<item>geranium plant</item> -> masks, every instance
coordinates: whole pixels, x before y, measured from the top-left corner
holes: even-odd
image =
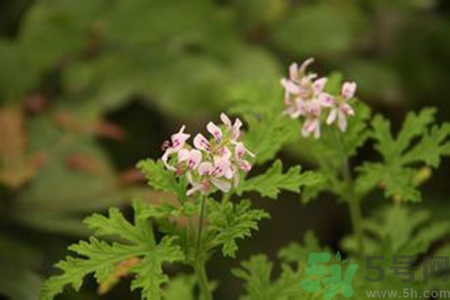
[[[340,74],[334,73],[326,78],[307,71],[314,60],[310,59],[299,66],[295,63],[290,66],[288,78],[283,79],[277,88],[250,85],[231,91],[230,98],[240,100],[232,105],[231,112],[245,118],[233,120],[225,114],[220,115],[221,124],[207,123],[206,133],[190,134],[185,125],[164,144],[161,158],[157,160],[148,159],[139,163],[138,168],[146,175],[149,185],[158,193],[158,199],[136,199],[133,204],[134,218],[131,222],[116,208],[111,208],[108,215],[95,214],[84,221],[94,232],[92,238],[69,247],[73,254],[55,266],[62,272],[48,279],[42,293],[42,299],[54,299],[68,284],[79,290],[86,275],[93,274],[98,284],[100,293],[106,293],[123,277],[132,276],[131,289],[141,291],[142,299],[213,299],[216,283],[208,279],[207,265],[213,253],[219,251],[226,257],[235,258],[238,252],[238,242],[258,230],[258,224],[270,216],[268,212],[252,207],[251,195],[256,192],[264,197],[276,199],[282,190],[299,193],[306,204],[322,192],[329,192],[349,205],[354,234],[343,240],[342,246],[351,262],[364,265],[367,255],[410,255],[419,258],[431,249],[431,244],[450,234],[450,223],[432,223],[427,214],[407,203],[421,201],[420,187],[431,175],[433,169],[438,167],[443,156],[450,155],[450,124],[436,125],[435,109],[426,109],[419,113],[409,113],[398,135],[392,133],[389,121],[380,115],[372,116],[369,108],[356,98],[357,83],[343,80]],[[257,255],[242,263],[242,267],[231,272],[245,282],[245,299],[320,299],[324,291],[310,293],[301,287],[309,252],[327,251],[318,242],[312,233],[308,233],[303,244],[294,243],[278,252],[283,264],[281,274],[276,278],[272,273],[273,266],[265,255]],[[316,166],[314,170],[303,172],[298,165],[284,171],[281,160],[273,160],[277,153],[286,145],[296,145],[313,157]],[[361,205],[369,195],[380,196],[378,188],[391,203],[372,217],[363,215]],[[372,145],[379,154],[379,160],[356,165],[350,161],[361,147]],[[368,269],[362,268],[363,275],[358,276],[354,284],[355,293],[380,286],[365,279]],[[165,267],[171,263],[189,266],[192,274],[166,274]],[[439,286],[439,276],[426,282],[417,277],[413,285],[418,289],[431,289]],[[400,290],[402,282],[389,271],[385,271],[389,279],[383,284]],[[273,164],[256,176],[251,170],[256,164],[262,168],[269,162]],[[348,262],[340,254],[335,258],[344,265]],[[448,246],[435,251],[450,254]],[[284,105],[280,95],[284,88]]]

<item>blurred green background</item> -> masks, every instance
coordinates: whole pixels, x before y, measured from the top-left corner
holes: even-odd
[[[92,211],[101,211],[114,204],[126,208],[132,197],[151,194],[133,168],[138,159],[161,156],[160,144],[184,123],[194,132],[203,127],[205,123],[230,107],[229,92],[245,83],[277,83],[292,61],[302,61],[311,56],[317,57],[316,70],[323,72],[342,70],[346,77],[359,83],[359,96],[376,111],[385,113],[399,125],[407,110],[437,105],[439,120],[450,120],[448,93],[450,82],[450,1],[442,0],[68,0],[1,0],[0,9],[0,295],[6,299],[36,299],[43,279],[52,272],[51,265],[64,256],[67,244],[88,235],[80,220]],[[266,208],[272,215],[272,220],[264,222],[259,233],[243,245],[239,258],[246,259],[251,253],[263,252],[273,256],[277,249],[291,240],[299,240],[306,229],[314,229],[325,243],[337,247],[337,241],[350,230],[347,209],[324,196],[308,207],[302,206],[295,195],[285,194],[277,202],[257,201],[256,205]],[[448,162],[432,183],[426,184],[425,203],[442,216],[448,216],[448,205],[450,168]],[[218,257],[210,269],[212,277],[221,281],[218,291],[219,299],[235,299],[240,287],[229,271],[238,263]],[[88,283],[80,294],[67,293],[59,299],[98,299],[94,285]],[[102,299],[133,299],[126,284],[121,284]],[[280,154],[287,163],[308,165],[308,161],[296,154],[295,148]],[[355,160],[371,156],[369,151]]]

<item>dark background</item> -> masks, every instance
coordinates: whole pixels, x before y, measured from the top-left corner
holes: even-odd
[[[408,110],[436,105],[439,121],[450,120],[448,93],[450,82],[450,1],[442,0],[279,0],[126,0],[41,0],[0,0],[0,293],[11,299],[36,299],[42,280],[52,272],[51,265],[66,255],[65,246],[88,234],[79,221],[92,211],[102,211],[110,205],[127,206],[133,196],[151,193],[142,185],[142,180],[132,169],[136,162],[147,157],[157,158],[161,155],[160,144],[184,123],[194,132],[229,107],[228,91],[242,82],[278,81],[292,61],[300,62],[311,56],[317,57],[315,69],[321,72],[342,70],[347,78],[359,82],[358,96],[376,111],[386,114],[397,128]],[[241,261],[254,253],[267,253],[274,259],[277,250],[292,240],[300,240],[307,229],[316,231],[322,242],[337,248],[339,239],[351,230],[347,208],[326,195],[307,206],[301,205],[297,195],[285,193],[276,202],[256,199],[256,205],[268,209],[273,219],[263,222],[260,230],[251,240],[243,242],[239,257]],[[446,217],[450,211],[448,203],[450,167],[447,161],[431,182],[425,185],[424,204],[434,211],[435,216]],[[210,267],[211,276],[221,281],[218,294],[223,299],[235,299],[240,287],[228,270],[239,262],[216,256]],[[64,295],[60,299],[97,299],[94,284],[88,283],[81,294]],[[309,162],[292,151],[284,151],[280,155],[286,163],[310,166]],[[104,299],[130,299],[127,284],[123,283]],[[384,203],[375,195],[364,207],[366,213]],[[353,164],[372,155],[371,151],[363,151]]]

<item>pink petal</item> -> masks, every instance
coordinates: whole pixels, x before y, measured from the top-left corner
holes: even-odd
[[[220,128],[212,122],[209,122],[207,125],[207,130],[213,135],[216,142],[219,143],[221,142],[222,138],[222,132]]]
[[[202,153],[198,150],[193,150],[189,152],[188,165],[189,169],[196,169],[199,165],[202,159]]]
[[[293,82],[289,80],[283,79],[282,79],[281,83],[282,85],[288,93],[293,94],[298,94],[300,92],[300,88]]]
[[[249,172],[250,171],[252,167],[250,163],[249,162],[245,160],[241,160],[239,163],[239,165],[240,169],[246,172]]]
[[[353,98],[355,94],[357,88],[357,84],[354,82],[345,82],[342,87],[342,89],[341,93],[344,98],[348,100],[349,99]]]
[[[172,171],[176,171],[176,168],[168,164],[168,160],[171,154],[175,153],[174,149],[172,148],[168,148],[163,155],[161,159],[163,163],[167,169]]]
[[[336,108],[333,108],[330,112],[328,116],[327,121],[326,121],[328,125],[329,125],[333,124],[336,120],[337,118],[337,114],[338,112]]]
[[[212,178],[211,181],[217,188],[223,192],[229,192],[231,189],[231,184],[228,182],[214,178]]]
[[[212,174],[214,168],[212,163],[208,162],[203,162],[199,165],[198,169],[198,173],[203,176],[210,175]]]
[[[225,113],[221,113],[220,118],[224,125],[226,125],[226,126],[231,128],[232,126],[231,120],[229,118]]]
[[[298,80],[299,76],[298,75],[299,68],[298,70],[298,64],[296,63],[292,63],[289,68],[289,74],[290,80],[294,81]]]
[[[340,108],[346,115],[349,115],[354,116],[355,113],[352,107],[349,105],[345,103],[346,104],[342,104]]]
[[[325,87],[326,84],[328,79],[325,76],[314,81],[313,86],[314,91],[317,93],[321,93]]]
[[[184,133],[185,127],[184,125],[183,125],[178,133],[174,134],[171,138],[172,142],[172,145],[175,150],[178,150],[183,147],[185,142],[189,139],[190,135]]]
[[[341,131],[344,132],[346,131],[347,126],[347,122],[346,115],[341,111],[339,111],[338,114],[338,125]]]
[[[240,134],[240,130],[243,124],[241,120],[238,118],[237,118],[232,128],[232,139],[235,140],[239,138]]]
[[[312,64],[314,62],[314,58],[309,58],[303,62],[300,68],[300,72],[305,73],[306,70],[308,66]]]
[[[194,139],[194,144],[195,148],[196,148],[200,150],[206,151],[206,152],[210,151],[210,144],[208,140],[201,134],[197,134],[195,138]]]
[[[181,162],[188,160],[190,155],[190,151],[186,149],[181,149],[178,153],[178,161]]]
[[[334,97],[331,95],[327,93],[320,93],[318,97],[318,100],[323,107],[329,107],[333,106],[334,101]]]

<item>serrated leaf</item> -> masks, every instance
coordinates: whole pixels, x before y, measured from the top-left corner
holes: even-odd
[[[143,218],[142,205],[134,205],[135,220],[134,225],[125,220],[118,210],[112,209],[108,218],[97,214],[87,219],[87,224],[97,232],[87,241],[82,241],[69,247],[69,250],[75,254],[58,263],[56,267],[63,272],[48,279],[44,285],[41,295],[42,300],[49,300],[61,293],[66,285],[71,285],[77,292],[81,287],[85,276],[93,273],[98,284],[102,284],[110,278],[118,264],[131,259],[138,258],[139,264],[129,271],[136,276],[132,283],[132,289],[143,289],[143,299],[155,300],[161,298],[160,286],[169,280],[162,270],[162,263],[179,261],[183,259],[183,254],[180,247],[175,244],[175,237],[165,237],[156,245],[153,235],[152,227],[148,221]],[[110,243],[99,238],[105,235],[120,236],[125,241]]]
[[[375,147],[382,156],[383,162],[367,162],[358,169],[360,175],[356,183],[357,190],[363,194],[378,186],[384,189],[386,197],[393,197],[398,200],[417,202],[421,200],[420,193],[417,188],[418,184],[414,177],[421,172],[420,165],[433,167],[435,168],[439,166],[441,157],[450,155],[450,124],[445,124],[441,126],[432,125],[435,121],[435,109],[428,108],[423,110],[420,114],[409,113],[398,135],[394,137],[391,132],[391,126],[389,121],[380,116],[375,117],[372,123],[373,131],[372,136],[376,141]]]
[[[155,190],[160,191],[166,192],[177,196],[178,201],[183,202],[186,200],[186,184],[177,180],[176,175],[172,172],[168,172],[161,161],[155,161],[151,159],[147,159],[142,161],[138,163],[137,167],[146,177],[150,186],[152,186]]]
[[[277,160],[265,173],[245,180],[238,188],[238,194],[240,195],[245,192],[255,191],[259,193],[264,197],[268,197],[274,199],[276,199],[280,192],[283,190],[299,193],[302,187],[319,184],[324,180],[318,173],[309,172],[301,173],[301,169],[300,166],[291,167],[286,173],[283,173],[283,166],[281,160]]]
[[[210,224],[208,230],[214,237],[213,246],[220,245],[222,248],[222,255],[230,257],[234,257],[238,249],[237,240],[246,238],[251,236],[252,232],[258,230],[258,222],[266,218],[270,218],[269,214],[262,210],[258,209],[251,209],[251,202],[248,200],[243,200],[238,203],[226,202],[219,203],[215,202],[210,202],[211,207],[211,211],[208,216]]]

